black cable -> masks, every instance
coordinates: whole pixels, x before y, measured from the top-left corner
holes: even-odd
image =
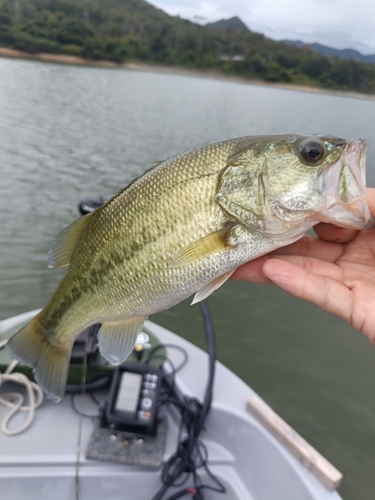
[[[95,373],[88,378],[85,387],[85,392],[89,394],[96,403],[100,406],[101,402],[97,399],[93,393],[93,391],[103,388],[109,385],[112,379],[112,374],[105,372],[99,372]],[[99,414],[97,415],[86,414],[82,412],[76,407],[75,402],[75,395],[82,393],[82,384],[72,384],[68,385],[65,392],[72,395],[71,402],[72,406],[75,411],[85,417],[89,417],[93,418],[99,416]]]
[[[161,397],[158,403],[158,408],[164,404],[173,404],[180,413],[181,421],[177,450],[164,465],[162,476],[163,484],[152,500],[161,500],[171,486],[180,487],[193,475],[194,487],[184,487],[165,500],[174,500],[192,494],[194,500],[204,500],[203,490],[207,489],[219,492],[226,492],[225,487],[210,470],[207,463],[208,459],[207,449],[199,437],[200,433],[204,426],[206,418],[211,407],[215,369],[216,351],[215,333],[207,303],[201,301],[200,306],[204,322],[204,326],[209,357],[208,377],[204,395],[203,403],[196,398],[182,395],[175,384],[175,374],[185,366],[188,360],[188,354],[182,347],[171,344],[159,344],[152,349],[144,363],[149,363],[153,360],[160,359],[170,364],[172,370],[164,373]],[[98,402],[92,391],[108,386],[112,378],[112,373],[105,372],[95,374],[87,379],[86,391]],[[176,349],[183,353],[184,359],[176,368],[168,357],[155,352],[165,347]],[[80,393],[83,385],[67,385],[67,392],[73,394],[72,403],[75,410],[74,395]],[[199,476],[198,469],[203,469],[214,484],[204,484]],[[187,437],[181,438],[184,429]]]
[[[71,396],[71,401],[72,407],[76,412],[84,417],[91,418],[95,418],[99,416],[99,413],[94,415],[95,414],[88,414],[83,412],[75,406],[75,398],[77,394],[78,393],[72,393]]]
[[[101,406],[106,400],[107,399],[101,399],[103,400],[98,399],[93,391],[92,389],[89,393],[89,394],[95,403],[99,405],[100,408]]]
[[[169,363],[172,369],[171,372],[167,373],[165,373],[165,375],[174,374],[176,371],[176,369],[173,363],[167,356],[161,354],[159,355],[153,355],[145,360],[145,364],[149,364],[149,361],[157,359],[165,361]]]
[[[211,406],[213,390],[213,384],[215,372],[216,352],[216,341],[214,327],[208,306],[205,301],[201,301],[199,304],[203,318],[207,344],[207,348],[209,355],[209,370],[208,381],[206,387],[200,421],[195,431],[199,434],[204,425],[206,418]]]
[[[178,367],[177,367],[173,369],[173,373],[176,373],[182,369],[187,363],[188,359],[188,355],[186,350],[182,347],[178,345],[167,343],[163,343],[165,344],[159,344],[153,347],[148,354],[147,358],[144,362],[148,364],[150,360],[155,358],[156,357],[163,356],[161,355],[155,356],[155,352],[160,349],[165,348],[171,348],[175,349],[179,351],[184,355],[184,359],[183,360]],[[172,364],[170,360],[166,356],[163,358],[168,359],[168,361]]]
[[[163,403],[172,402],[180,413],[182,424],[186,432],[186,437],[181,440],[182,426],[180,430],[180,436],[176,451],[164,465],[162,473],[163,484],[157,493],[153,496],[152,500],[162,500],[166,492],[171,486],[180,487],[188,480],[189,476],[193,474],[194,488],[183,488],[165,500],[174,500],[189,494],[193,494],[193,500],[204,500],[203,489],[207,489],[223,493],[226,491],[225,487],[210,470],[207,463],[208,459],[207,449],[199,437],[212,403],[213,385],[215,372],[216,346],[214,329],[207,304],[203,300],[200,305],[204,322],[204,326],[209,357],[208,378],[204,396],[203,403],[196,398],[181,395],[174,382],[174,372],[165,375],[163,381],[167,397],[163,398]],[[213,485],[203,484],[198,472],[202,467],[211,480]]]
[[[104,372],[97,372],[87,379],[85,387],[87,391],[91,391],[103,388],[109,385],[112,379],[113,374]],[[69,384],[66,388],[66,393],[75,394],[79,394],[82,390],[82,384]]]

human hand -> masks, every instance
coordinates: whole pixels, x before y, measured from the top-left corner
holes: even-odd
[[[252,261],[238,268],[232,276],[232,279],[250,281],[260,283],[273,283],[295,296],[310,301],[325,310],[345,320],[375,343],[375,229],[367,231],[355,231],[321,223],[313,227],[318,238],[306,235],[298,241]],[[375,189],[367,189],[367,199],[371,213],[375,217]]]

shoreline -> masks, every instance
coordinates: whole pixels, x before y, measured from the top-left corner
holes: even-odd
[[[185,76],[218,80],[280,89],[322,94],[343,97],[355,98],[365,100],[375,100],[375,95],[371,94],[365,94],[353,91],[345,91],[329,89],[318,87],[272,82],[268,82],[261,80],[250,80],[246,78],[226,75],[216,70],[183,69],[183,68],[134,62],[120,63],[116,63],[106,60],[100,60],[96,61],[71,55],[43,53],[33,54],[15,49],[3,47],[0,47],[0,57],[19,59],[24,59],[61,64],[116,69],[124,69],[148,72]]]

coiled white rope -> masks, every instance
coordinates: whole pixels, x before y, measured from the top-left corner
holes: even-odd
[[[0,386],[5,382],[12,382],[25,386],[27,393],[29,404],[28,406],[23,406],[24,398],[21,393],[14,392],[4,393],[0,395],[0,404],[1,404],[11,409],[10,410],[3,419],[1,426],[2,432],[8,435],[14,435],[22,433],[29,427],[33,420],[36,408],[40,406],[43,401],[43,392],[39,385],[31,381],[24,375],[20,373],[12,373],[18,362],[17,360],[13,360],[5,371],[4,373],[0,373]],[[8,424],[15,414],[20,411],[25,411],[29,413],[26,420],[20,427],[13,429],[8,428]],[[7,340],[0,342],[0,349],[6,345]]]

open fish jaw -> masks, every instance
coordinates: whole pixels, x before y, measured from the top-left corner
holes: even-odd
[[[369,141],[360,139],[348,143],[338,161],[326,169],[325,174],[326,197],[327,203],[326,210],[318,215],[318,220],[324,222],[336,224],[342,227],[353,229],[369,229],[374,227],[374,222],[369,209],[366,199],[366,153],[369,146]]]

